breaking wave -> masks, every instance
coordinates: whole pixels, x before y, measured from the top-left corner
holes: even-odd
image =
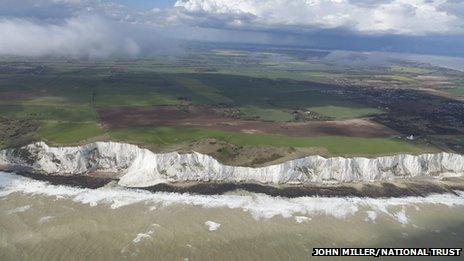
[[[148,191],[118,187],[112,188],[87,189],[56,185],[8,173],[0,172],[0,197],[5,197],[13,193],[21,193],[35,195],[51,196],[93,206],[105,204],[114,209],[137,203],[151,204],[150,210],[155,211],[159,207],[165,207],[177,204],[189,205],[210,208],[221,208],[240,209],[251,214],[255,219],[265,219],[280,216],[287,218],[296,218],[303,221],[303,216],[327,215],[337,218],[344,218],[363,210],[366,214],[366,220],[374,222],[378,214],[388,215],[402,224],[408,224],[408,216],[406,212],[406,207],[413,206],[417,207],[422,204],[437,204],[450,207],[464,206],[464,192],[456,191],[456,195],[450,194],[431,195],[426,197],[380,198],[361,198],[353,197],[339,198],[317,197],[284,198],[252,193],[245,195],[199,195],[160,192],[154,193]]]

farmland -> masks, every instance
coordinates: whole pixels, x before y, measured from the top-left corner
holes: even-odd
[[[54,58],[33,59],[27,62],[4,58],[0,64],[0,125],[6,134],[0,137],[2,147],[16,146],[39,140],[59,145],[78,144],[96,140],[115,140],[140,144],[161,151],[176,149],[203,150],[195,145],[205,140],[215,140],[222,144],[214,156],[230,155],[230,148],[236,146],[253,149],[265,148],[302,148],[325,155],[380,155],[404,152],[411,153],[458,149],[452,141],[440,142],[432,138],[442,134],[461,135],[462,119],[446,110],[447,106],[461,106],[460,102],[418,91],[423,77],[457,77],[458,73],[445,71],[428,66],[399,64],[392,67],[371,67],[346,65],[304,58],[283,51],[218,50],[209,52],[198,50],[176,58],[157,57],[135,60],[66,60]],[[409,100],[416,101],[414,106],[406,110],[404,104]],[[418,138],[411,141],[405,138],[414,133]],[[450,93],[459,94],[459,87]],[[376,93],[382,91],[382,98]]]

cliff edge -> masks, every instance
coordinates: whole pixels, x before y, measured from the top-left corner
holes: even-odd
[[[416,156],[405,154],[372,158],[357,157],[349,158],[338,157],[326,158],[319,156],[311,156],[295,160],[288,161],[281,164],[258,168],[226,166],[209,156],[195,152],[187,154],[171,153],[157,154],[130,144],[111,142],[97,142],[81,146],[71,147],[50,147],[42,141],[21,148],[4,150],[0,151],[0,165],[3,170],[14,171],[26,171],[30,173],[48,175],[71,176],[76,175],[83,176],[95,173],[107,173],[112,178],[119,179],[118,184],[127,187],[148,187],[160,184],[167,184],[187,182],[200,182],[255,183],[277,185],[308,185],[318,183],[332,183],[390,181],[401,179],[425,177],[438,178],[446,176],[464,177],[464,155],[448,153],[426,154]]]

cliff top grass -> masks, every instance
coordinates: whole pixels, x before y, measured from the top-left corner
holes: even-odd
[[[140,128],[116,129],[108,131],[109,136],[114,140],[144,144],[167,146],[184,143],[191,143],[203,139],[212,138],[224,141],[233,144],[243,146],[261,146],[290,147],[321,148],[327,151],[328,155],[335,156],[347,156],[360,155],[364,156],[387,155],[402,153],[418,154],[428,152],[437,152],[437,149],[428,146],[417,144],[397,138],[361,138],[337,136],[297,137],[292,137],[276,135],[250,134],[229,132],[200,128],[170,127]]]

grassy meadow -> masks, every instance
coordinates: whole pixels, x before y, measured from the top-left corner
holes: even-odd
[[[307,109],[332,118],[339,119],[356,118],[369,116],[384,113],[380,110],[375,108],[364,107],[348,106],[326,105],[327,106],[322,106],[310,107]]]
[[[213,138],[225,141],[233,144],[245,146],[265,146],[288,147],[313,147],[326,149],[330,155],[379,155],[399,153],[411,153],[415,154],[425,151],[433,151],[435,149],[414,144],[395,138],[359,138],[335,136],[305,137],[289,137],[277,135],[272,135],[252,134],[229,132],[199,128],[167,127],[158,127],[156,128],[141,128],[117,129],[109,131],[109,135],[113,140],[128,141],[140,144],[164,145],[167,146],[180,143],[187,143],[205,138]]]

